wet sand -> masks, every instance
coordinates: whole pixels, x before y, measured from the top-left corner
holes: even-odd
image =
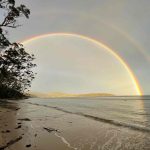
[[[5,104],[0,102],[0,150],[28,150],[26,149],[33,150],[140,150],[150,150],[150,133],[131,129],[106,123],[89,118],[81,115],[75,114],[70,113],[57,108],[53,108],[47,107],[43,105],[32,104],[24,101],[12,101]]]

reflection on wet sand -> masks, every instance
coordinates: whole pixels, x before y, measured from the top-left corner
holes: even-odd
[[[150,149],[150,133],[134,130],[131,128],[126,128],[99,121],[73,113],[66,112],[55,108],[49,107],[45,104],[40,104],[34,105],[25,101],[16,101],[7,104],[7,106],[0,105],[0,116],[1,114],[0,123],[0,135],[1,133],[0,142],[0,149],[2,150],[3,146],[7,145],[7,143],[21,136],[21,139],[13,143],[7,147],[13,150],[23,150],[27,149],[38,150],[47,150],[51,149],[58,150],[106,150],[110,149],[135,150]],[[9,133],[2,131],[6,131],[10,129]]]

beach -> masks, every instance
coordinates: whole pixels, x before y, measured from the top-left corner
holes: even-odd
[[[130,121],[121,120],[117,119],[109,114],[107,114],[110,118],[106,116],[102,117],[99,115],[95,115],[103,111],[102,109],[97,112],[95,108],[92,112],[92,105],[90,104],[91,108],[88,108],[88,103],[93,103],[90,100],[86,102],[86,98],[81,100],[71,99],[73,100],[65,99],[47,99],[29,98],[31,99],[18,101],[14,100],[7,100],[7,102],[0,102],[0,150],[27,150],[25,149],[34,150],[134,150],[146,150],[150,149],[150,135],[149,124],[145,125],[146,120],[144,120],[144,123],[139,125],[138,119],[134,117],[135,124],[131,123],[130,119],[126,119]],[[107,103],[112,103],[112,101],[106,99]],[[100,101],[102,108],[105,108],[103,103]],[[84,109],[83,107],[82,102],[86,104]],[[114,114],[118,110],[113,110]],[[123,100],[122,104],[126,102]],[[122,105],[122,111],[124,108]],[[83,111],[79,110],[82,108]],[[98,100],[96,98],[95,102]],[[78,107],[75,105],[78,104]]]

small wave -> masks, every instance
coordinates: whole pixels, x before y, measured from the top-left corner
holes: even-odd
[[[142,127],[144,126],[139,126],[134,124],[130,124],[117,121],[105,118],[103,118],[87,114],[86,114],[79,112],[72,112],[59,107],[53,106],[51,106],[39,104],[28,102],[30,104],[40,106],[51,108],[56,110],[71,114],[73,114],[85,117],[96,121],[103,122],[109,124],[111,124],[115,126],[127,128],[134,130],[140,131],[143,132],[149,132],[150,134],[150,128]]]
[[[117,121],[104,118],[102,118],[94,116],[81,113],[79,114],[81,115],[88,118],[98,121],[110,124],[117,126],[128,128],[135,130],[136,130],[144,132],[150,132],[150,129],[145,127],[139,126],[134,124],[130,124]]]
[[[150,114],[150,113],[136,113],[134,114],[145,116],[149,116]]]
[[[67,145],[68,147],[72,149],[76,150],[78,149],[72,146],[71,145],[64,137],[59,135],[56,133],[55,132],[55,136],[56,136],[61,139],[63,143]]]

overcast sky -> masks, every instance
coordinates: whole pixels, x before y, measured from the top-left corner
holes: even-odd
[[[48,33],[59,32],[75,33],[87,36],[96,39],[101,42],[107,45],[120,55],[130,67],[133,72],[137,78],[145,94],[150,94],[150,35],[150,0],[18,0],[18,3],[23,3],[27,5],[31,10],[31,15],[29,20],[20,20],[23,26],[10,32],[9,37],[13,40],[18,40],[20,41],[36,35]]]

